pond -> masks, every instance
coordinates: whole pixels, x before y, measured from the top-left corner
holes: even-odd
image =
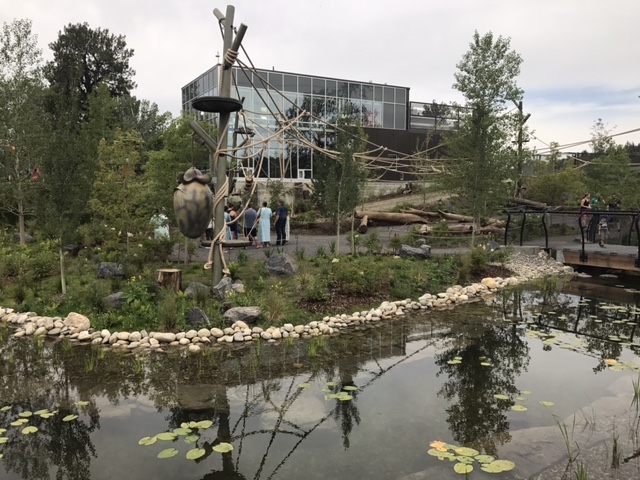
[[[192,356],[178,350],[135,357],[61,343],[43,343],[30,338],[13,339],[5,328],[0,346],[0,478],[5,479],[260,479],[434,479],[465,478],[454,471],[473,467],[467,478],[542,479],[576,478],[575,471],[589,474],[581,478],[640,478],[640,443],[638,403],[634,394],[640,371],[638,328],[640,294],[629,280],[555,281],[505,292],[490,300],[427,313],[328,338],[207,349],[204,355]]]

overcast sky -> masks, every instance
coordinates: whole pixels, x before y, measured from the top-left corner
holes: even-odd
[[[640,0],[631,0],[423,0],[236,0],[225,4],[202,0],[0,0],[0,21],[9,22],[16,18],[31,18],[46,60],[52,58],[48,46],[68,23],[88,22],[91,28],[108,28],[111,33],[125,35],[128,46],[136,51],[131,63],[136,72],[136,96],[157,103],[161,111],[170,111],[175,117],[180,113],[181,87],[216,63],[216,53],[221,52],[222,42],[213,7],[225,12],[228,4],[235,5],[235,26],[244,23],[248,28],[243,45],[255,67],[409,87],[411,101],[461,102],[462,98],[452,87],[456,65],[467,50],[475,30],[511,38],[511,46],[524,60],[518,83],[524,90],[524,112],[532,114],[527,124],[539,139],[530,145],[540,148],[552,141],[564,144],[588,140],[595,120],[600,117],[615,134],[640,128]],[[619,142],[640,142],[640,132],[615,138]]]

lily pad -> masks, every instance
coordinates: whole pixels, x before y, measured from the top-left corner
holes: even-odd
[[[202,429],[206,429],[210,428],[213,424],[214,423],[210,420],[202,420],[204,421],[197,422],[193,428]]]
[[[467,474],[473,471],[473,466],[468,464],[462,463],[457,463],[454,467],[454,471],[459,474]]]
[[[186,455],[187,460],[195,460],[205,455],[205,450],[201,448],[196,448],[189,450]]]
[[[446,362],[450,365],[460,364],[463,363],[459,360],[450,360]]]
[[[191,435],[184,438],[185,443],[192,444],[196,442],[199,438],[199,437],[195,435]]]
[[[78,417],[78,415],[72,414],[70,415],[68,415],[63,418],[63,421],[66,422],[72,421],[77,419]]]
[[[9,438],[7,437],[0,437],[0,444],[3,444],[8,442]]]
[[[188,434],[192,432],[192,430],[188,428],[177,428],[173,430],[173,434],[174,433],[179,436],[187,436]]]
[[[540,401],[540,403],[542,406],[549,407],[554,405],[554,403],[549,401]]]
[[[223,442],[213,447],[213,450],[220,453],[227,453],[233,450],[235,448],[231,444]]]
[[[177,436],[177,434],[173,432],[165,432],[161,433],[156,435],[156,436],[159,440],[166,441],[170,441],[174,440]]]
[[[35,412],[34,411],[34,415],[40,415],[44,414],[49,413],[49,410],[47,409],[41,409],[43,410],[39,410]]]
[[[515,466],[514,462],[507,460],[496,460],[492,462],[483,466],[481,470],[491,473],[498,473],[513,470]]]
[[[298,388],[303,389],[311,387],[311,384],[309,383],[300,383],[302,384],[298,384]]]
[[[147,436],[148,437],[144,437],[138,441],[139,445],[142,445],[147,446],[155,444],[157,440],[157,437],[155,436],[151,437]]]
[[[528,410],[528,408],[521,405],[513,405],[512,408],[513,411],[516,411],[523,412]]]
[[[354,386],[345,386],[344,385],[343,390],[348,391],[354,391],[358,390],[358,388]]]
[[[499,400],[509,400],[509,396],[502,394],[494,394],[494,398],[498,399]]]
[[[449,452],[445,451],[440,451],[434,448],[427,450],[427,454],[428,454],[437,458],[440,460],[448,459],[452,461],[455,459],[455,455]]]
[[[496,458],[490,455],[476,455],[474,458],[476,461],[482,464],[487,464],[493,462]]]
[[[26,426],[22,431],[22,433],[26,435],[29,434],[34,433],[38,431],[38,428],[34,426]]]
[[[177,449],[173,448],[168,448],[158,453],[157,458],[163,459],[166,458],[170,458],[178,454],[179,453]]]
[[[11,409],[13,407],[9,406],[2,406],[4,407],[0,408],[0,412],[5,412]]]
[[[460,455],[459,455],[454,458],[458,461],[458,462],[468,464],[473,464],[474,460],[474,458],[466,456]]]
[[[55,415],[53,412],[45,412],[47,413],[43,413],[39,414],[40,417],[46,419],[47,419]]]
[[[33,413],[29,411],[24,411],[26,412],[20,412],[18,415],[23,418],[27,418],[32,416],[33,414]]]
[[[16,421],[10,423],[11,426],[17,427],[21,426],[24,422],[20,420],[16,420]]]
[[[0,435],[5,433],[7,430],[3,428],[0,428]]]
[[[332,387],[337,385],[337,383],[332,381],[328,382],[326,382],[326,386],[328,386]]]
[[[526,390],[520,392],[522,396],[523,395],[531,395],[532,393],[532,391]]]
[[[79,406],[85,406],[89,405],[90,402],[86,401],[78,401],[74,403],[76,404],[74,405]]]
[[[488,362],[481,362],[480,365],[485,367],[489,367],[493,365],[492,364]]]
[[[468,457],[474,457],[480,453],[480,452],[472,448],[465,447],[455,448],[455,452],[460,455]]]
[[[463,357],[458,356],[454,357],[454,360],[460,360],[461,362],[462,358]]]

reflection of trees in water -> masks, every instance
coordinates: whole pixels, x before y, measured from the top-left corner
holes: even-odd
[[[486,308],[483,315],[479,313],[473,327],[466,325],[458,332],[452,326],[454,337],[458,339],[444,351],[436,356],[435,363],[441,368],[437,375],[447,375],[447,379],[444,383],[438,395],[452,402],[447,409],[447,419],[454,439],[462,445],[473,447],[493,455],[497,453],[497,446],[510,441],[509,426],[506,413],[514,403],[510,401],[496,401],[494,394],[516,395],[519,391],[515,384],[516,379],[529,363],[529,348],[515,325],[504,325],[500,311]],[[487,368],[481,365],[481,357],[485,357],[493,365]],[[448,364],[457,357],[462,357],[461,364]]]
[[[572,334],[583,340],[586,354],[599,359],[598,365],[592,369],[597,373],[606,369],[605,359],[618,359],[622,353],[624,345],[620,342],[609,340],[613,336],[625,338],[628,343],[634,342],[640,316],[634,312],[638,307],[637,296],[627,297],[635,302],[615,305],[625,307],[626,311],[617,308],[603,309],[602,306],[609,306],[612,302],[604,302],[596,296],[576,295],[572,292],[568,294],[550,284],[543,283],[539,289],[532,289],[525,292],[521,289],[515,290],[511,295],[503,297],[505,312],[517,304],[525,302],[533,313],[514,315],[516,321],[525,321],[536,326],[538,331],[546,333],[561,332]],[[636,353],[640,353],[640,348],[634,344],[627,347]],[[553,345],[544,345],[544,350],[551,350]]]
[[[77,480],[90,478],[91,457],[97,456],[90,434],[99,426],[99,415],[94,401],[86,397],[90,404],[85,407],[74,407],[73,403],[82,397],[81,392],[85,391],[80,378],[85,366],[79,361],[82,357],[69,350],[44,348],[39,342],[27,340],[0,344],[0,405],[13,405],[11,410],[0,413],[0,425],[7,426],[9,441],[3,445],[4,465],[7,471],[13,472],[27,480],[50,479],[50,470],[55,471],[55,478]],[[59,413],[47,419],[34,415],[29,418],[29,423],[19,427],[8,427],[11,422],[17,419],[20,412],[27,411],[35,412],[42,409],[58,409]],[[77,412],[86,414],[88,421],[81,418],[68,422],[61,421],[66,415]],[[35,434],[24,435],[20,432],[27,425],[37,426],[38,430]]]

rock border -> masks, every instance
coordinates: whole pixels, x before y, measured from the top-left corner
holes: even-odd
[[[326,316],[320,321],[313,321],[305,325],[295,325],[287,323],[280,327],[250,327],[244,322],[238,321],[228,328],[205,328],[176,333],[139,331],[129,332],[111,332],[105,329],[100,331],[90,328],[90,320],[82,315],[72,312],[64,320],[60,317],[43,317],[33,312],[19,313],[10,308],[0,307],[0,321],[17,329],[14,338],[34,336],[52,338],[85,344],[97,345],[134,352],[161,351],[170,346],[180,346],[192,353],[199,353],[204,345],[250,342],[259,339],[272,343],[289,338],[308,338],[316,336],[337,334],[346,329],[365,325],[373,325],[405,316],[408,312],[429,309],[451,308],[456,305],[480,300],[504,288],[528,282],[537,278],[554,275],[575,275],[573,268],[556,261],[543,252],[531,256],[515,251],[504,265],[516,275],[506,278],[485,278],[480,282],[465,286],[455,285],[440,293],[434,294],[426,293],[416,300],[383,301],[378,307],[349,314]]]

